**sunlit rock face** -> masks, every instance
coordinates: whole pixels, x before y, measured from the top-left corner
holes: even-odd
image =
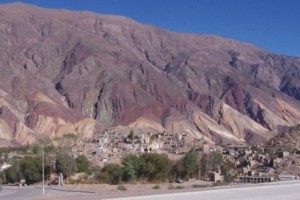
[[[70,133],[77,134],[81,137],[91,137],[95,132],[116,126],[138,128],[146,131],[153,130],[186,133],[192,138],[202,138],[210,142],[220,143],[243,142],[256,143],[274,136],[287,128],[300,122],[300,80],[300,58],[276,55],[250,45],[236,41],[207,35],[177,34],[153,27],[139,24],[127,18],[61,10],[49,10],[22,4],[0,5],[0,146],[32,143],[43,136],[58,137]]]

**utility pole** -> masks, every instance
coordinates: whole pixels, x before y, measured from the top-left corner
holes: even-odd
[[[42,192],[44,196],[45,194],[45,186],[44,181],[45,183],[44,172],[44,149],[42,144],[42,180],[43,178],[42,182],[43,181],[42,185],[43,183],[42,188]]]

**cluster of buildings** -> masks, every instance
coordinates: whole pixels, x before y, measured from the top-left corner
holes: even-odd
[[[232,168],[229,173],[234,177],[236,182],[245,183],[259,183],[270,182],[280,180],[290,180],[299,179],[300,171],[300,153],[298,144],[294,142],[294,137],[289,139],[286,135],[279,139],[275,139],[266,144],[251,145],[241,144],[233,144],[221,146],[215,146],[201,139],[191,139],[188,135],[183,133],[159,132],[137,133],[131,129],[125,134],[120,131],[103,131],[96,135],[91,139],[82,139],[78,138],[72,146],[72,152],[75,157],[79,155],[84,155],[96,166],[104,166],[105,163],[119,163],[122,157],[127,154],[158,153],[165,153],[169,155],[171,159],[179,159],[184,155],[192,148],[200,152],[207,153],[213,151],[217,151],[223,155],[223,160],[228,163],[232,163]],[[220,175],[220,170],[217,172],[213,171],[209,174],[210,180],[217,182],[223,181],[224,177]],[[11,166],[5,163],[0,166],[0,172]],[[15,152],[10,152],[8,156],[16,158],[19,155]]]
[[[107,162],[118,162],[124,155],[132,153],[132,154],[153,153],[165,153],[171,155],[179,156],[183,155],[190,150],[191,146],[186,140],[187,135],[182,133],[177,133],[175,134],[164,131],[165,132],[156,132],[136,134],[132,131],[125,135],[125,134],[117,132],[110,132],[104,131],[93,138],[85,141],[81,140],[77,140],[76,144],[73,146],[72,151],[74,155],[84,154],[91,160],[93,164],[101,166]],[[193,143],[198,147],[202,146],[202,140],[198,140]]]
[[[291,159],[291,152],[284,149],[276,148],[276,146],[263,144],[255,145],[247,145],[243,144],[239,145],[234,144],[222,146],[222,147],[209,145],[204,140],[198,139],[191,141],[186,134],[177,133],[175,134],[167,132],[157,132],[141,133],[135,134],[134,131],[130,131],[126,134],[115,131],[104,131],[93,138],[85,141],[78,139],[75,145],[73,146],[72,151],[75,156],[82,154],[88,157],[94,165],[101,166],[108,162],[113,163],[118,163],[124,155],[128,154],[157,153],[165,153],[169,155],[174,159],[179,158],[192,148],[204,152],[217,151],[223,154],[223,159],[227,162],[233,163],[234,167],[229,173],[235,177],[237,182],[246,183],[259,183],[270,182],[278,180],[297,179],[300,172],[300,153],[292,152],[295,159]],[[223,177],[218,172],[212,172],[210,176],[212,181],[223,181]],[[298,154],[299,159],[297,159]]]
[[[224,159],[233,163],[235,167],[232,173],[237,177],[237,182],[244,183],[257,183],[272,182],[278,180],[291,180],[299,178],[300,171],[294,170],[287,171],[288,168],[293,165],[287,161],[292,157],[289,152],[272,147],[261,144],[257,145],[250,146],[242,145],[231,145],[224,147],[223,151],[223,155]],[[300,155],[298,160],[294,158],[294,165],[300,169]],[[282,168],[281,165],[287,165]]]

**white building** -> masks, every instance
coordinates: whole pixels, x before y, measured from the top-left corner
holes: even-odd
[[[0,168],[0,171],[4,171],[6,169],[10,168],[12,165],[5,163],[3,163]]]

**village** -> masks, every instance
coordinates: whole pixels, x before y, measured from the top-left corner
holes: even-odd
[[[186,134],[182,134],[178,133],[174,134],[168,132],[140,134],[135,134],[131,130],[127,136],[119,132],[110,132],[104,131],[103,133],[97,134],[97,136],[91,139],[83,140],[77,140],[75,144],[72,148],[72,152],[74,156],[83,154],[87,156],[94,165],[102,166],[108,162],[118,162],[124,155],[131,154],[154,153],[166,153],[174,159],[179,158],[183,155],[190,150],[191,146],[186,141]],[[203,141],[201,139],[193,144],[198,148],[202,145]]]
[[[267,143],[263,143],[254,145],[242,144],[237,144],[217,145],[211,144],[201,139],[196,139],[192,140],[185,134],[177,133],[159,132],[143,134],[136,134],[131,130],[127,136],[117,132],[110,132],[104,131],[93,138],[85,141],[77,140],[75,145],[72,148],[72,152],[75,157],[78,155],[85,155],[94,165],[103,166],[107,163],[118,163],[123,156],[130,154],[157,153],[164,153],[168,155],[170,159],[177,160],[181,158],[192,148],[200,153],[217,152],[222,154],[224,162],[231,163],[233,166],[230,173],[235,179],[231,181],[238,183],[257,183],[270,182],[282,180],[288,180],[299,179],[300,171],[300,152],[297,146],[292,149],[284,148],[279,144],[274,144],[284,139],[278,140],[274,139]],[[224,178],[218,169],[211,169],[209,180],[216,182],[223,182]]]
[[[140,155],[144,153],[152,153],[167,154],[170,159],[175,161],[181,159],[186,153],[192,149],[196,150],[200,154],[212,152],[217,152],[221,154],[224,162],[232,166],[229,172],[233,178],[232,182],[237,183],[258,183],[278,181],[299,179],[300,171],[300,153],[298,143],[288,135],[284,135],[279,139],[273,139],[268,142],[254,145],[244,144],[235,144],[217,145],[209,143],[202,139],[195,139],[191,140],[186,134],[179,133],[159,132],[149,132],[146,134],[137,134],[130,130],[128,136],[116,131],[112,132],[104,131],[89,139],[82,139],[78,138],[69,145],[74,158],[83,155],[87,157],[93,166],[98,166],[103,167],[109,163],[119,163],[123,157],[129,154]],[[220,169],[211,169],[207,180],[215,182],[224,182],[224,177],[221,173]],[[14,159],[19,157],[17,151],[12,151],[7,155],[8,159]],[[11,166],[6,163],[2,163],[1,168],[1,172]],[[291,145],[287,144],[294,143]]]

